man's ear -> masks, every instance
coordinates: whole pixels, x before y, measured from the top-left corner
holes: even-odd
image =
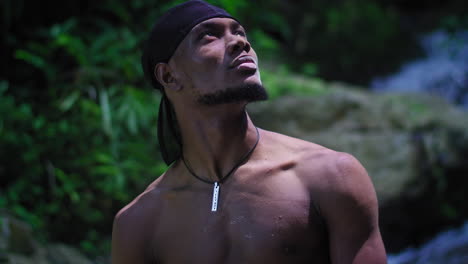
[[[177,80],[174,76],[171,68],[168,63],[159,63],[155,66],[154,71],[154,75],[159,82],[167,89],[173,90],[177,90],[181,88]]]

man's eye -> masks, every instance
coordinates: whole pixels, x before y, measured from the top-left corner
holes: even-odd
[[[205,37],[214,37],[215,35],[215,33],[211,31],[206,31],[202,32],[199,36],[199,39],[201,39]]]
[[[246,37],[246,33],[244,31],[240,30],[239,30],[235,32],[235,34],[243,37]]]

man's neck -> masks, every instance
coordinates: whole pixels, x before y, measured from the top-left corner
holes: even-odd
[[[239,163],[242,158],[254,145],[257,139],[257,133],[254,125],[245,111],[245,107],[234,107],[231,105],[222,105],[203,109],[186,113],[178,113],[178,117],[182,138],[184,159],[194,172],[200,177],[210,181],[216,181],[226,176],[231,169]]]

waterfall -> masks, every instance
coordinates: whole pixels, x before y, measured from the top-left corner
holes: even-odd
[[[444,97],[451,102],[468,108],[468,31],[450,32],[440,30],[425,35],[420,38],[420,44],[425,53],[424,57],[407,63],[402,66],[398,72],[390,76],[374,78],[371,82],[371,87],[374,91],[383,92],[426,92]]]
[[[397,254],[388,254],[388,264],[468,264],[468,221],[461,227],[456,229],[452,229],[441,233],[418,249],[412,248],[407,249]]]

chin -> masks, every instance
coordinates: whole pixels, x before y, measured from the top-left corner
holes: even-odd
[[[249,76],[246,78],[241,82],[237,83],[237,85],[235,86],[250,85],[262,85],[262,82],[260,78],[260,74],[257,74]],[[237,82],[232,82],[235,83]]]
[[[205,105],[217,105],[235,103],[247,103],[251,102],[267,100],[268,99],[268,95],[265,88],[262,86],[261,82],[258,78],[257,80],[248,80],[236,84],[234,83],[224,89],[198,96],[200,97],[197,100],[200,104]]]

